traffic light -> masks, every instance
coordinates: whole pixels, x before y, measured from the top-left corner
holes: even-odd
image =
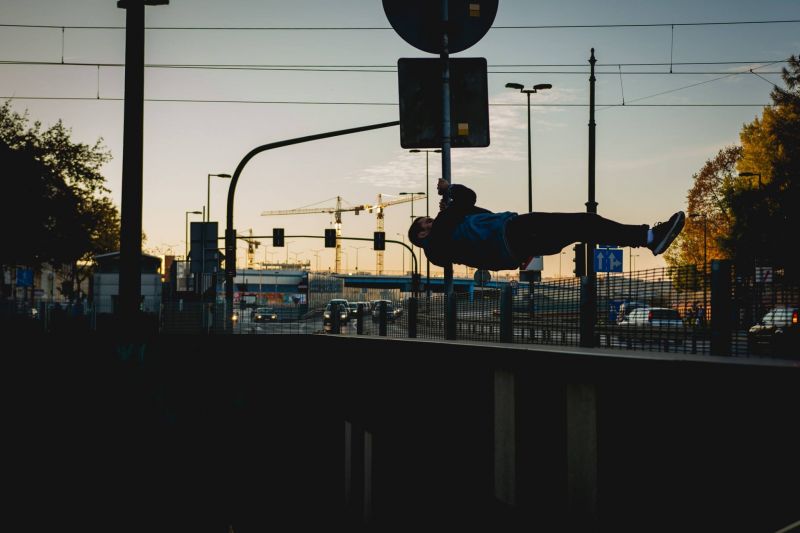
[[[332,248],[336,247],[336,229],[325,229],[325,247]]]
[[[374,250],[385,250],[385,232],[380,231],[376,231],[374,234]]]
[[[575,262],[575,266],[573,270],[576,277],[582,277],[586,275],[586,244],[580,243],[573,246],[575,254],[573,261]]]
[[[273,247],[284,247],[284,228],[273,228],[273,237],[272,235],[273,243]]]

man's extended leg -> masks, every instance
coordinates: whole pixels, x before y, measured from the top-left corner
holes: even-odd
[[[648,225],[636,225],[622,224],[593,213],[557,213],[535,212],[520,215],[509,222],[506,228],[506,238],[511,251],[520,258],[532,255],[549,255],[558,253],[567,246],[576,242],[590,242],[609,245],[638,247],[647,245]]]

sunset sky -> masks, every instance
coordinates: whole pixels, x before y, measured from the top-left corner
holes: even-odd
[[[685,207],[693,173],[725,146],[737,143],[741,126],[759,116],[786,58],[800,51],[800,2],[782,0],[744,1],[567,0],[559,2],[500,0],[493,27],[478,44],[454,56],[487,58],[491,138],[490,147],[452,150],[452,180],[476,190],[479,205],[495,211],[527,211],[527,112],[525,96],[504,86],[508,82],[553,84],[553,89],[532,95],[533,206],[539,211],[584,211],[587,198],[590,48],[597,56],[597,197],[599,214],[627,223],[654,223]],[[203,210],[209,173],[233,173],[240,160],[255,146],[296,137],[399,119],[396,63],[400,57],[434,57],[407,44],[389,25],[380,0],[227,0],[171,0],[170,5],[146,8],[146,42],[143,228],[149,253],[184,255],[185,211]],[[76,140],[91,144],[101,137],[114,156],[104,172],[115,203],[120,206],[123,125],[125,13],[113,0],[4,0],[0,5],[0,99],[12,99],[13,108],[48,126],[61,118]],[[262,210],[334,206],[338,195],[348,207],[425,189],[425,154],[410,154],[401,145],[397,127],[293,146],[260,154],[245,167],[236,192],[235,225],[240,234],[268,235],[274,227],[284,227],[287,234],[319,234],[332,225],[332,214],[261,217]],[[334,253],[319,240],[290,239],[289,249],[258,248],[257,261],[301,258],[322,269],[333,265]],[[386,208],[387,239],[400,239],[407,229],[412,206],[407,203]],[[375,215],[343,213],[343,236],[371,237],[376,225]],[[374,251],[345,242],[343,264],[352,270],[375,270]],[[228,180],[211,178],[211,215],[223,228]],[[636,270],[664,265],[646,249],[637,249]],[[389,246],[384,269],[399,272],[403,255]],[[442,171],[439,156],[430,154],[430,191]],[[545,257],[545,277],[559,275],[559,255]],[[569,247],[561,258],[561,275],[571,275],[572,253]],[[425,201],[416,201],[415,214],[425,213]],[[429,209],[435,214],[438,198],[432,198]]]

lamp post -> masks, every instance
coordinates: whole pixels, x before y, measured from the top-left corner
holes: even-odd
[[[366,248],[366,246],[359,246],[357,247],[350,247],[350,248],[355,250],[356,251],[356,255],[355,270],[358,271],[358,262],[359,250],[363,248]]]
[[[324,251],[324,247],[323,249],[312,249],[311,251],[315,257],[316,261],[316,271],[319,271],[319,252]]]
[[[629,253],[629,266],[631,274],[633,273],[635,264],[634,259],[635,258],[639,256],[639,254],[633,254],[631,249]]]
[[[688,216],[691,218],[697,218],[702,217],[703,221],[703,303],[704,309],[706,306],[707,287],[706,276],[707,254],[707,215],[704,213],[692,213]]]
[[[203,211],[185,211],[185,251],[184,260],[188,262],[189,235],[188,230],[188,214],[203,214]]]
[[[562,275],[561,262],[561,256],[566,254],[566,252],[562,251],[559,255],[559,277],[560,279]]]
[[[290,244],[296,241],[285,241],[286,254],[286,258],[285,260],[288,265],[289,259],[289,244]]]
[[[429,210],[429,201],[430,197],[429,190],[429,153],[441,153],[441,149],[429,150],[411,149],[409,153],[420,153],[424,152],[426,156],[426,217],[430,217]],[[426,285],[428,298],[431,294],[430,281],[430,262],[426,254]]]
[[[401,192],[398,194],[402,196],[406,195],[410,195],[411,197],[411,219],[413,223],[414,217],[414,205],[415,195],[420,195],[426,194],[423,192]],[[412,242],[411,246],[412,254],[414,248],[413,244]]]
[[[530,89],[525,89],[523,84],[516,83],[506,83],[507,88],[517,89],[522,93],[526,94],[527,98],[528,122],[528,211],[533,212],[532,201],[533,196],[532,191],[532,169],[531,136],[531,119],[530,96],[532,93],[536,93],[540,90],[551,89],[553,85],[549,84],[539,84],[535,85]]]
[[[207,215],[206,221],[210,221],[210,179],[213,175],[213,177],[217,177],[230,179],[232,176],[229,174],[223,173],[215,174],[209,173],[207,180],[207,198],[206,211]]]
[[[401,272],[401,276],[405,271],[405,246],[403,246],[402,249],[402,255]],[[404,235],[400,233],[396,233],[396,235],[400,237],[402,242],[404,243]]]

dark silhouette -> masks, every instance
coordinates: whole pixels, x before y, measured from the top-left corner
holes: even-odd
[[[476,206],[476,193],[463,185],[451,185],[441,178],[436,189],[440,195],[449,192],[450,202],[440,201],[441,210],[436,219],[421,216],[415,219],[408,231],[409,241],[424,249],[428,260],[439,266],[455,263],[486,270],[506,270],[519,268],[522,262],[531,256],[555,254],[573,242],[590,242],[633,247],[647,246],[656,256],[666,250],[683,228],[685,215],[680,211],[672,215],[668,221],[653,226],[621,224],[593,213],[556,213],[534,212],[521,215],[510,211],[495,213]]]

